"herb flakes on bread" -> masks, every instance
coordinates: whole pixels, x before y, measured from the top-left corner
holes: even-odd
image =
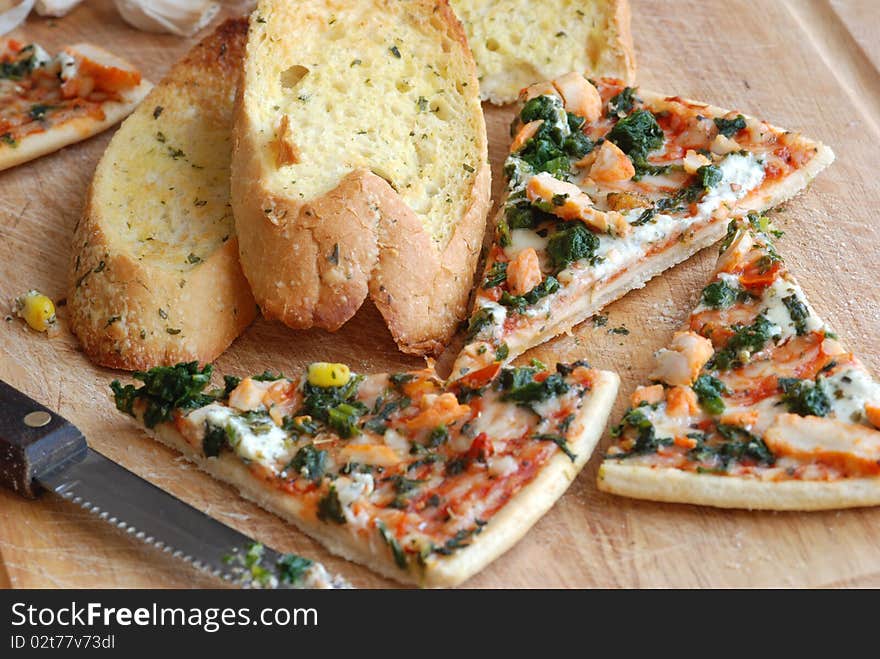
[[[374,0],[355,3],[309,0],[292,5],[274,0],[263,0],[252,15],[235,125],[235,145],[232,167],[232,193],[242,266],[264,315],[296,328],[320,327],[334,331],[352,317],[369,295],[384,317],[401,351],[416,354],[438,353],[463,317],[485,225],[490,181],[485,130],[474,64],[462,28],[444,0]]]
[[[508,0],[502,3],[495,0],[451,0],[451,4],[464,27],[477,64],[482,98],[496,104],[506,104],[514,102],[522,88],[536,82],[555,78],[571,71],[577,71],[589,76],[617,77],[632,85],[635,78],[635,56],[630,27],[630,8],[627,0]]]
[[[210,360],[220,354],[253,320],[257,309],[240,266],[229,197],[233,102],[248,25],[245,19],[227,21],[179,62],[114,136],[98,166],[88,196],[84,216],[76,226],[68,292],[71,330],[78,336],[87,355],[100,365],[137,370],[190,359]]]

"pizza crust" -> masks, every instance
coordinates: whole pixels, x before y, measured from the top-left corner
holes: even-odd
[[[604,429],[618,391],[619,377],[613,372],[596,371],[597,377],[589,396],[572,425],[572,435],[568,445],[578,458],[573,462],[561,452],[557,452],[534,479],[514,496],[488,523],[469,545],[448,556],[436,556],[423,571],[403,570],[396,565],[389,549],[376,531],[360,535],[356,544],[346,526],[322,522],[316,518],[303,519],[303,508],[296,499],[261,480],[239,458],[228,452],[214,458],[204,458],[176,431],[172,424],[163,424],[147,432],[160,442],[178,451],[201,469],[219,480],[234,486],[242,496],[297,527],[301,531],[320,542],[332,553],[361,564],[390,579],[423,587],[450,587],[458,585],[478,572],[514,545],[566,490],[588,460]]]
[[[143,78],[138,86],[123,93],[123,101],[108,101],[100,106],[105,116],[102,121],[88,116],[75,118],[41,132],[29,134],[18,140],[15,146],[0,144],[0,171],[40,157],[89,138],[105,130],[128,116],[152,89],[152,84]],[[84,44],[79,44],[68,50],[75,51],[85,50],[89,57],[99,62],[133,71],[135,67],[123,60],[95,46]]]
[[[803,480],[763,481],[731,476],[700,474],[669,468],[655,468],[638,465],[629,465],[610,458],[599,467],[598,486],[602,491],[623,496],[665,502],[707,505],[724,508],[740,508],[752,510],[809,511],[880,505],[880,477],[843,479],[835,481],[807,481]]]

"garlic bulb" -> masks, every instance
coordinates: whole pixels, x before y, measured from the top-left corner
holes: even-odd
[[[11,31],[20,25],[24,21],[34,5],[34,0],[0,0],[0,35],[4,34]]]
[[[216,15],[219,10],[219,4],[206,0],[115,0],[116,8],[127,23],[141,30],[152,32],[165,32],[182,36],[190,36],[209,23]]]
[[[66,15],[69,11],[82,2],[82,0],[36,0],[35,10],[38,15],[43,16],[60,17]]]

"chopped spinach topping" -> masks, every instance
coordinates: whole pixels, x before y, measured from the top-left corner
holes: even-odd
[[[561,105],[558,98],[550,95],[541,95],[533,98],[525,103],[520,113],[520,118],[523,124],[538,120],[543,120],[547,123],[551,123],[555,121],[557,117],[558,109]]]
[[[688,457],[693,460],[704,462],[713,462],[718,460],[726,471],[730,461],[741,461],[745,459],[751,459],[761,465],[770,466],[774,464],[775,458],[772,453],[761,438],[738,426],[724,424],[717,425],[717,432],[727,441],[709,444],[702,438],[697,439],[697,446],[688,452]]]
[[[494,322],[494,315],[491,309],[486,307],[482,307],[478,311],[474,313],[469,322],[467,334],[468,339],[472,339],[486,327],[492,325]]]
[[[328,522],[332,521],[338,524],[342,524],[346,523],[346,519],[335,486],[331,483],[327,494],[319,501],[317,509],[317,516],[321,521]]]
[[[809,415],[823,417],[831,411],[831,402],[820,385],[808,380],[800,380],[796,378],[779,378],[779,385],[783,392],[782,398],[790,412],[803,416]]]
[[[396,564],[400,569],[407,569],[407,558],[397,539],[389,532],[385,524],[381,520],[377,520],[376,525],[382,539],[390,548]]]
[[[252,375],[252,379],[256,381],[265,382],[276,381],[284,378],[283,373],[279,373],[275,374],[268,370],[266,370],[261,374],[253,376]]]
[[[454,551],[469,545],[468,541],[474,536],[480,533],[487,522],[477,519],[475,522],[475,526],[468,529],[459,530],[453,537],[445,542],[443,546],[433,548],[434,553],[445,555],[449,555]]]
[[[609,118],[619,118],[624,117],[632,111],[634,102],[638,100],[634,95],[635,89],[631,87],[625,87],[623,90],[611,98],[608,102],[606,116]]]
[[[431,448],[435,448],[447,442],[449,437],[448,431],[445,425],[440,425],[432,430],[428,438],[427,446]]]
[[[307,444],[298,450],[291,461],[285,468],[285,470],[292,470],[309,480],[314,481],[320,481],[324,474],[326,465],[327,452],[316,448],[313,444]]]
[[[238,387],[241,381],[240,377],[229,375],[224,375],[224,391],[223,393],[224,397],[228,397],[231,393],[234,390]]]
[[[566,438],[564,436],[557,434],[545,433],[543,434],[537,434],[533,436],[533,439],[544,441],[550,441],[557,445],[560,450],[574,463],[578,455],[572,452],[568,445]]]
[[[292,432],[298,435],[314,435],[318,432],[319,428],[318,424],[313,421],[308,417],[296,417],[284,416],[282,424],[282,429],[288,432]]]
[[[763,349],[767,342],[771,337],[771,331],[775,326],[767,319],[765,315],[761,313],[756,319],[752,325],[746,326],[738,325],[734,326],[735,333],[728,341],[724,348],[716,352],[708,365],[711,368],[724,371],[747,362],[750,355]]]
[[[509,307],[518,312],[522,313],[527,306],[534,305],[541,299],[558,291],[559,287],[559,282],[554,276],[548,276],[539,284],[523,295],[519,296],[514,296],[505,291],[499,301],[503,305]]]
[[[28,114],[31,120],[36,121],[40,121],[45,119],[46,114],[49,110],[53,109],[54,106],[43,104],[35,104],[30,107]]]
[[[197,361],[171,366],[155,367],[146,372],[137,371],[132,374],[134,378],[144,383],[141,387],[137,388],[133,385],[122,386],[117,379],[111,383],[117,409],[134,416],[133,405],[136,400],[142,400],[146,403],[143,418],[144,424],[150,429],[159,423],[169,420],[174,409],[190,409],[203,406],[213,401],[213,397],[202,393],[209,382],[214,368],[209,363],[200,370]]]
[[[739,114],[734,119],[714,118],[713,120],[720,134],[728,138],[742,130],[747,126],[743,115]]]
[[[636,433],[635,442],[627,453],[608,456],[615,458],[625,458],[630,456],[656,452],[659,447],[672,445],[673,438],[657,438],[653,424],[640,408],[631,408],[624,416],[619,425],[612,429],[612,436],[617,437],[621,436],[627,427],[634,429]]]
[[[664,134],[651,111],[641,109],[620,120],[609,132],[605,138],[617,145],[623,152],[627,154],[637,168],[645,169],[651,167],[647,160],[648,152],[663,146]]]
[[[322,387],[305,382],[303,386],[304,399],[302,408],[298,416],[306,415],[326,423],[345,439],[360,433],[360,429],[356,426],[358,418],[367,412],[366,406],[355,399],[359,385],[364,376],[356,376],[351,378],[346,385],[340,386]]]
[[[701,300],[704,305],[713,309],[725,309],[733,305],[738,300],[738,291],[730,286],[725,280],[718,280],[710,284],[703,289],[701,296]]]
[[[294,584],[300,581],[313,564],[313,560],[293,554],[285,554],[278,559],[276,565],[279,581],[288,584]]]
[[[785,306],[794,325],[798,336],[806,334],[807,326],[806,322],[809,317],[809,311],[805,304],[799,298],[795,293],[781,299]]]
[[[708,414],[719,415],[725,410],[725,404],[720,395],[727,393],[727,389],[723,382],[712,376],[703,374],[699,376],[694,383],[692,387],[698,398],[700,405]]]
[[[563,141],[562,148],[570,157],[579,159],[582,158],[594,150],[595,144],[588,136],[579,130],[573,132]]]
[[[496,261],[487,271],[483,284],[483,288],[491,288],[500,285],[506,281],[506,276],[508,264],[507,262]]]
[[[227,433],[224,427],[212,425],[206,422],[202,448],[203,452],[206,457],[214,457],[219,456],[222,449],[226,444],[227,440]]]
[[[580,222],[566,224],[550,235],[547,245],[547,252],[554,267],[558,270],[562,270],[575,261],[592,257],[599,245],[599,239]]]
[[[564,380],[562,374],[558,373],[551,374],[541,381],[536,380],[535,376],[544,370],[529,366],[503,369],[500,375],[499,381],[502,392],[502,400],[528,406],[565,393],[569,390],[569,386]]]

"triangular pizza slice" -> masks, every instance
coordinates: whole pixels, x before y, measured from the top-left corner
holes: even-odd
[[[880,386],[853,353],[849,352],[813,310],[802,291],[769,240],[767,219],[752,212],[748,218],[731,222],[715,276],[702,292],[699,306],[691,313],[688,327],[675,334],[669,348],[658,351],[654,385],[640,387],[632,394],[631,407],[612,433],[617,438],[599,472],[599,486],[602,490],[632,497],[728,507],[783,510],[809,510],[880,504]]]
[[[227,376],[224,388],[208,391],[211,369],[193,362],[134,374],[144,386],[113,384],[117,408],[138,418],[159,440],[178,450],[211,475],[236,486],[242,494],[292,523],[337,554],[366,565],[392,579],[424,586],[454,586],[477,572],[517,542],[565,491],[587,460],[603,432],[620,382],[614,373],[591,369],[583,362],[547,368],[540,364],[506,369],[497,364],[449,384],[437,378],[431,369],[406,373],[359,375],[343,364],[313,363],[302,376],[291,379],[269,373],[242,379]]]
[[[723,237],[729,213],[768,209],[795,195],[835,157],[828,147],[762,121],[686,99],[638,91],[612,79],[589,80],[575,72],[522,90],[520,110],[512,126],[512,142],[505,168],[509,193],[497,220],[495,238],[476,294],[466,345],[453,367],[452,377],[458,377],[496,361],[505,361],[573,327],[616,299]]]

